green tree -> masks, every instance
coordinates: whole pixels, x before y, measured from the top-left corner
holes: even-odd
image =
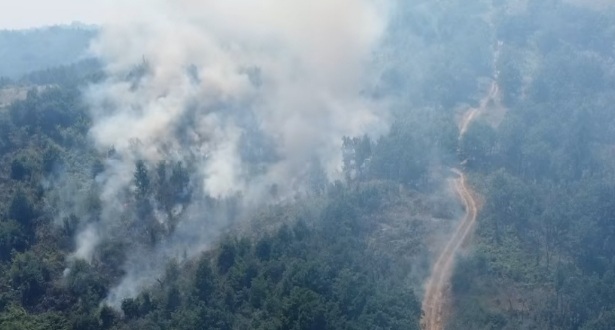
[[[34,224],[36,213],[33,204],[26,194],[23,190],[19,189],[13,196],[9,206],[8,214],[9,218],[17,221],[27,232],[32,233],[34,229]]]
[[[28,245],[28,240],[27,236],[23,231],[19,224],[11,219],[7,221],[0,221],[0,261],[6,261],[10,260],[13,251],[19,252],[23,252]]]
[[[44,295],[46,287],[46,283],[49,279],[49,271],[42,261],[38,259],[34,253],[30,252],[17,254],[12,263],[9,273],[12,286],[20,292],[21,296],[21,303],[25,306],[31,306],[34,304]]]
[[[148,170],[143,160],[138,160],[135,167],[134,178],[135,185],[137,189],[137,197],[140,199],[144,199],[149,195],[150,191],[150,179],[149,175]]]

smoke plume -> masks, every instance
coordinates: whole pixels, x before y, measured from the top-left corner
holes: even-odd
[[[135,296],[143,286],[152,284],[171,258],[189,258],[206,249],[232,220],[228,210],[236,210],[236,197],[241,196],[241,205],[258,205],[271,198],[272,186],[276,190],[275,198],[281,199],[306,190],[314,167],[322,168],[330,181],[340,176],[341,160],[340,146],[343,136],[378,135],[387,129],[387,117],[382,102],[369,97],[372,56],[386,25],[387,6],[372,0],[155,0],[139,6],[124,5],[90,48],[105,64],[106,79],[89,87],[85,94],[93,116],[92,138],[100,152],[108,154],[103,172],[98,175],[101,207],[99,220],[85,225],[77,236],[75,257],[91,259],[98,244],[118,236],[138,235],[139,212],[126,213],[126,197],[134,191],[135,164],[141,160],[151,172],[162,161],[184,164],[190,171],[189,186],[194,192],[190,203],[178,203],[166,212],[153,211],[153,219],[169,233],[151,246],[137,246],[126,256],[124,280],[109,294],[108,303],[117,306],[123,298]],[[226,201],[223,206],[211,200]]]

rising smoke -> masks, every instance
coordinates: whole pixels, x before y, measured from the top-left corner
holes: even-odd
[[[96,177],[100,187],[101,214],[99,220],[83,227],[77,236],[74,257],[90,260],[101,242],[133,234],[124,223],[139,221],[138,214],[125,212],[127,196],[134,187],[135,162],[142,161],[151,169],[160,161],[181,162],[191,169],[190,186],[197,191],[191,203],[175,206],[173,216],[154,214],[161,225],[176,217],[172,232],[151,246],[135,246],[126,257],[124,279],[112,290],[107,302],[117,307],[123,298],[135,296],[143,286],[152,284],[172,258],[189,258],[208,248],[232,219],[224,207],[213,208],[210,200],[227,200],[241,195],[241,204],[253,207],[272,197],[267,193],[275,186],[277,199],[304,191],[314,166],[322,167],[330,181],[340,176],[342,136],[379,135],[387,129],[387,116],[382,102],[369,98],[371,58],[386,24],[387,5],[371,0],[202,0],[156,0],[140,6],[125,6],[92,45],[92,52],[105,63],[106,79],[87,88],[85,95],[93,115],[92,138],[100,152],[108,154],[103,172]]]

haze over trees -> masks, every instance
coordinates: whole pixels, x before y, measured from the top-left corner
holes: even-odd
[[[460,255],[452,277],[448,329],[611,329],[615,323],[615,112],[614,73],[615,7],[607,5],[598,10],[584,2],[556,0],[496,1],[398,1],[371,55],[366,75],[376,77],[358,91],[376,106],[386,105],[388,130],[345,136],[331,143],[336,123],[298,116],[316,127],[313,131],[296,124],[292,133],[283,127],[263,126],[263,117],[283,126],[294,119],[260,109],[292,96],[295,90],[268,89],[273,79],[265,70],[284,66],[241,67],[241,79],[211,95],[201,94],[182,103],[173,102],[216,76],[194,64],[182,69],[179,81],[164,93],[150,86],[160,72],[160,60],[139,54],[121,78],[100,60],[81,57],[98,30],[68,27],[0,32],[0,81],[0,329],[419,329],[424,283],[435,257],[465,210],[450,187],[451,168],[462,168],[481,201],[476,230]],[[125,122],[148,112],[138,107],[146,96],[151,109],[159,103],[185,106],[170,133],[173,139],[144,139],[158,131],[139,126],[141,138],[101,148],[101,124],[109,113],[136,111]],[[459,141],[459,114],[480,101],[495,78],[500,104],[489,104]],[[327,164],[325,142],[335,145],[340,171],[333,178]],[[307,74],[296,85],[316,92],[320,71]],[[107,98],[122,87],[133,107],[127,110]],[[234,189],[219,190],[211,178],[234,178]],[[241,171],[228,173],[213,160],[234,162]],[[345,121],[365,117],[366,112],[344,109]],[[206,137],[194,128],[196,124],[220,128]],[[313,113],[309,105],[292,99],[289,103],[308,114]],[[221,140],[221,147],[203,152],[207,141]],[[296,62],[312,68],[313,63],[297,52]],[[285,143],[275,136],[314,138]],[[202,106],[216,114],[203,124]],[[287,146],[313,148],[319,152],[288,150]],[[319,98],[313,106],[329,106]],[[238,122],[236,131],[225,120]]]
[[[25,30],[6,30],[0,31],[0,73],[0,77],[11,79],[17,79],[30,72],[43,70],[64,65],[69,65],[89,57],[87,51],[90,43],[98,32],[96,28],[74,24],[66,26],[56,26]]]

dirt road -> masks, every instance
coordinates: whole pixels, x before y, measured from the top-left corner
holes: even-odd
[[[462,245],[474,228],[478,211],[477,202],[471,190],[466,183],[466,175],[458,169],[451,169],[458,177],[453,181],[455,190],[465,207],[465,214],[433,266],[431,274],[427,281],[425,293],[422,305],[423,315],[421,322],[421,328],[425,330],[443,330],[446,320],[447,306],[450,288],[450,282],[455,262],[455,257]],[[500,102],[498,80],[499,73],[497,66],[503,42],[496,40],[492,61],[493,74],[491,84],[488,92],[480,101],[477,107],[468,109],[463,115],[459,123],[459,142],[461,142],[471,123],[478,117],[485,114],[488,107],[492,110],[498,106],[502,107]],[[495,10],[492,6],[486,16],[487,22],[493,31],[495,30],[494,21]]]
[[[446,304],[446,294],[448,290],[454,264],[456,254],[472,230],[476,221],[477,211],[477,203],[466,183],[466,176],[460,171],[454,168],[452,171],[459,177],[454,180],[454,186],[456,191],[463,203],[465,208],[465,214],[458,226],[434,265],[431,276],[428,282],[423,304],[424,315],[422,321],[422,328],[428,330],[442,330],[444,325],[443,322],[444,308]]]
[[[424,314],[420,324],[423,330],[442,330],[444,327],[444,316],[446,313],[447,298],[456,255],[463,243],[471,232],[476,222],[477,210],[477,204],[470,189],[466,183],[466,178],[464,173],[457,169],[451,169],[459,177],[454,180],[454,187],[465,208],[465,215],[458,225],[451,237],[442,251],[432,269],[431,275],[427,282],[425,294],[423,301],[422,308]],[[460,128],[459,141],[462,139],[472,121],[482,112],[484,112],[490,101],[497,97],[498,89],[497,83],[494,80],[488,93],[480,102],[479,107],[469,109],[464,115],[460,123]]]
[[[463,116],[459,125],[459,139],[461,139],[467,131],[470,124],[475,118],[477,115],[486,110],[490,102],[495,102],[498,96],[499,90],[498,86],[495,80],[491,84],[490,89],[486,97],[481,100],[479,106],[475,108],[472,108],[465,112]]]
[[[467,185],[465,174],[456,168],[451,170],[459,177],[454,180],[454,187],[465,208],[465,214],[433,266],[430,277],[427,282],[422,308],[424,314],[420,324],[423,330],[442,330],[444,327],[448,293],[456,255],[463,243],[472,231],[476,221],[477,211],[477,203],[470,189]],[[461,141],[469,126],[476,117],[485,113],[490,104],[499,102],[499,87],[497,83],[497,70],[488,92],[481,100],[478,107],[468,109],[464,114],[459,124],[459,141]],[[501,45],[498,41],[498,46],[494,54],[494,70]]]

